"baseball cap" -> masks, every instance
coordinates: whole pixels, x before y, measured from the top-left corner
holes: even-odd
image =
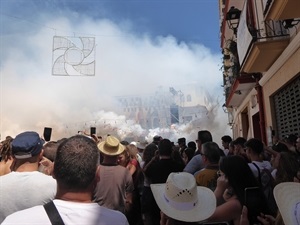
[[[18,159],[24,159],[32,157],[38,155],[41,151],[45,142],[44,140],[40,138],[38,133],[31,131],[28,131],[18,134],[12,142],[12,154]]]

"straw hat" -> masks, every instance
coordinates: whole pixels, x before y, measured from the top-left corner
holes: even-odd
[[[292,182],[284,182],[275,186],[274,191],[274,196],[280,212],[281,214],[285,224],[288,225],[300,224],[300,183]]]
[[[210,217],[214,212],[216,208],[216,199],[214,194],[209,188],[197,186],[195,180],[194,176],[188,173],[184,172],[178,173],[171,173],[168,177],[166,184],[151,184],[151,188],[156,202],[159,207],[163,213],[172,218],[180,221],[191,222],[201,221],[206,219]]]
[[[103,154],[111,156],[115,156],[120,154],[124,151],[125,147],[121,144],[117,138],[113,136],[108,136],[105,141],[103,141],[98,144],[98,148]]]

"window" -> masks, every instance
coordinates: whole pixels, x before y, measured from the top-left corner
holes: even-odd
[[[273,96],[274,108],[276,117],[277,133],[280,139],[286,135],[291,134],[300,135],[300,73],[297,78]]]

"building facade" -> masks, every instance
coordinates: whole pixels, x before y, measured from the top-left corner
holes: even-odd
[[[225,104],[228,112],[229,124],[232,128],[234,138],[239,137],[243,137],[247,139],[253,137],[258,138],[267,144],[271,144],[273,135],[281,139],[290,134],[300,135],[300,9],[300,0],[219,0],[220,24],[220,39],[223,56],[223,65],[222,69],[223,73]]]
[[[206,95],[199,90],[196,85],[190,85],[188,86],[183,86],[175,89],[174,87],[166,88],[160,87],[152,93],[148,95],[133,95],[117,96],[116,98],[119,104],[119,113],[125,115],[127,119],[133,120],[143,128],[145,129],[164,128],[169,128],[172,124],[176,124],[180,125],[190,123],[199,120],[206,120],[208,116],[208,110],[206,106],[201,104]]]

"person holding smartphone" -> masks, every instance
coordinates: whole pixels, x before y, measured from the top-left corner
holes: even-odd
[[[258,220],[261,225],[275,225],[276,220],[273,216],[269,215],[266,215],[261,213],[260,216],[257,217]],[[240,222],[240,224],[238,225],[251,225],[248,218],[248,210],[246,206],[243,206]]]
[[[217,200],[217,207],[213,215],[209,218],[207,222],[221,222],[225,221],[231,224],[236,225],[240,225],[240,221],[243,207],[245,204],[245,189],[252,187],[258,187],[259,185],[257,180],[254,176],[246,161],[240,156],[235,155],[235,156],[222,157],[219,164],[220,171],[219,172],[219,177],[217,181],[217,186],[214,192]],[[262,201],[261,205],[264,205],[264,209],[263,213],[268,213],[266,201]],[[263,196],[262,190],[260,196]],[[249,209],[250,211],[253,209]]]

